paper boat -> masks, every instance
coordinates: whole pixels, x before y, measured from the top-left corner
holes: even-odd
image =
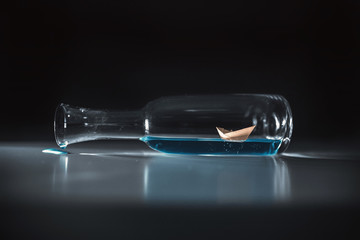
[[[234,131],[230,131],[220,127],[216,127],[217,130],[221,138],[225,140],[241,140],[245,141],[249,136],[255,127],[256,125],[249,127]]]

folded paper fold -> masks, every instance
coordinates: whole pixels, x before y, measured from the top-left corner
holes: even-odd
[[[220,127],[216,127],[217,130],[221,138],[225,140],[241,140],[245,141],[249,136],[255,127],[256,125],[249,127],[234,131],[230,131]]]

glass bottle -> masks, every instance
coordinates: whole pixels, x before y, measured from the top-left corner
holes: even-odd
[[[231,95],[200,95],[163,97],[150,102],[141,110],[133,111],[122,111],[100,110],[72,106],[65,104],[60,104],[55,112],[54,131],[57,144],[63,148],[70,144],[86,141],[105,139],[139,139],[155,150],[167,153],[205,155],[271,155],[285,151],[289,144],[292,133],[293,125],[291,109],[286,99],[280,95],[258,94],[233,94]],[[244,140],[221,139],[217,126],[232,131],[255,126],[248,138]]]

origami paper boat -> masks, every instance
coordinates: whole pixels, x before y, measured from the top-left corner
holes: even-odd
[[[217,130],[221,138],[225,140],[241,140],[245,141],[249,136],[255,127],[256,125],[249,127],[234,131],[230,131],[220,127],[216,127]]]

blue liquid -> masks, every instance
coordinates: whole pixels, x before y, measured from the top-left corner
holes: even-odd
[[[276,154],[278,150],[282,140],[258,139],[248,139],[245,141],[226,141],[219,138],[213,138],[209,139],[203,138],[168,138],[145,136],[147,137],[140,138],[140,140],[144,141],[148,146],[155,150],[166,153],[177,154],[207,155],[271,155]]]

